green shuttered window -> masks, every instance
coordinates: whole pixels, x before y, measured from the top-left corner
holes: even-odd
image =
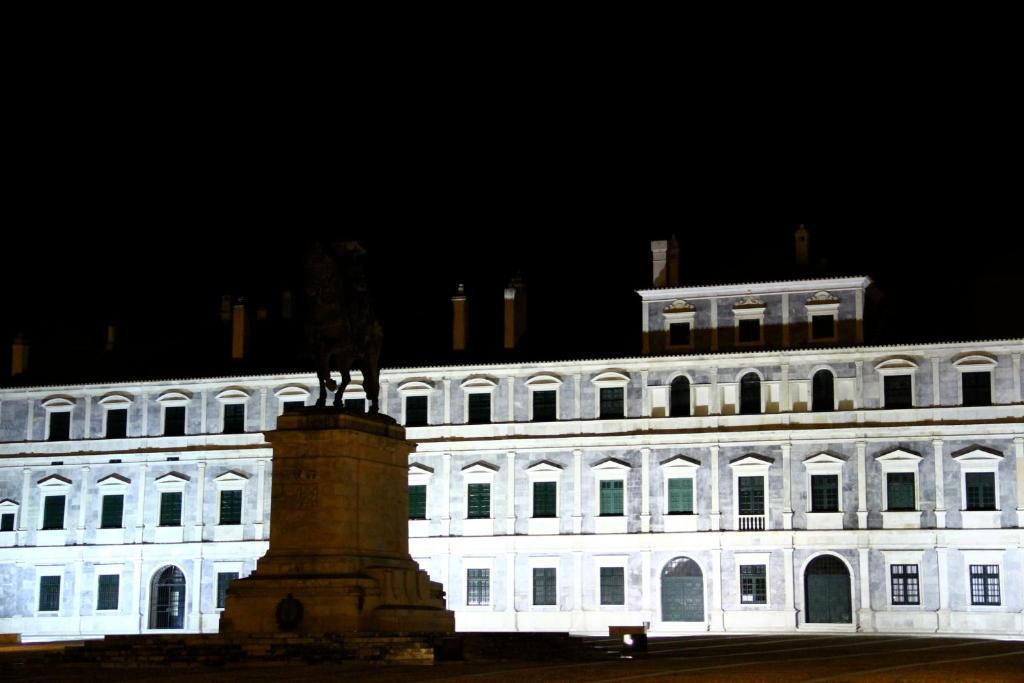
[[[98,578],[97,603],[96,610],[117,610],[119,605],[119,575],[100,575]]]
[[[426,485],[410,485],[408,488],[409,504],[409,519],[416,520],[426,519]]]
[[[624,482],[620,480],[602,480],[600,483],[600,516],[622,516],[624,513]]]
[[[241,524],[242,507],[242,490],[226,490],[220,492],[220,525],[237,525]]]
[[[238,572],[219,572],[217,575],[217,600],[216,607],[222,609],[225,607],[228,588],[231,582],[239,577]]]
[[[604,419],[624,418],[624,388],[620,387],[612,388],[600,388],[600,417]]]
[[[839,511],[838,485],[838,475],[811,475],[811,499],[813,512],[835,512]]]
[[[995,478],[995,472],[969,472],[965,474],[966,498],[966,510],[996,510]]]
[[[673,478],[668,480],[668,514],[693,514],[693,478]]]
[[[39,602],[38,611],[43,612],[55,612],[60,610],[60,596],[61,576],[41,576],[39,586]]]
[[[739,499],[739,515],[760,515],[764,514],[764,477],[760,476],[752,476],[746,477],[742,476],[738,477]]]
[[[104,495],[102,499],[101,528],[121,528],[123,524],[124,495],[119,494],[113,495]]]
[[[552,606],[557,604],[556,568],[533,568],[533,604],[543,606]]]
[[[47,530],[64,529],[65,502],[65,496],[61,495],[51,495],[44,498],[43,530]]]
[[[557,482],[533,482],[533,518],[542,517],[549,518],[558,516],[556,507],[557,499]]]
[[[175,527],[181,526],[182,492],[162,492],[160,499],[160,517],[159,526],[165,526]]]
[[[624,568],[620,567],[600,567],[600,605],[624,605]]]
[[[740,579],[741,603],[746,604],[766,604],[767,589],[766,576],[766,567],[763,565],[740,565]]]
[[[467,515],[469,519],[490,518],[490,484],[468,484],[467,489],[468,504]]]
[[[915,474],[911,472],[887,473],[887,489],[888,511],[915,511],[916,496],[915,491]]]

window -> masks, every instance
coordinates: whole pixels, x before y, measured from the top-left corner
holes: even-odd
[[[764,476],[738,476],[739,502],[739,515],[764,515]]]
[[[217,577],[217,597],[216,608],[223,609],[226,604],[227,591],[229,586],[232,581],[239,578],[239,572],[218,572]]]
[[[533,604],[539,606],[553,606],[557,604],[556,568],[533,568]]]
[[[602,419],[624,418],[624,387],[602,387],[600,390],[600,410],[599,417]]]
[[[911,472],[889,472],[887,476],[887,491],[888,511],[912,511],[916,509],[915,474]]]
[[[44,502],[43,523],[42,528],[46,530],[64,529],[65,502],[66,498],[64,495],[50,495],[44,497]]]
[[[996,510],[995,472],[967,472],[964,474],[965,486],[966,510]]]
[[[538,481],[533,483],[533,517],[538,518],[552,518],[557,516],[557,483],[552,481]]]
[[[977,565],[973,564],[969,566],[970,573],[971,605],[1000,605],[999,565]]]
[[[767,592],[766,569],[765,565],[740,565],[740,591],[742,604],[767,604]]]
[[[468,396],[468,424],[483,424],[491,422],[491,393],[470,393]]]
[[[178,491],[171,492],[162,492],[160,498],[159,526],[168,527],[176,527],[181,526],[182,496],[182,492]]]
[[[761,407],[761,380],[757,374],[752,372],[744,375],[740,381],[740,414],[759,414],[762,412]]]
[[[688,378],[684,376],[674,378],[671,384],[670,393],[670,415],[674,417],[677,416],[688,416],[691,414],[690,405],[690,383]]]
[[[556,390],[538,390],[532,392],[533,408],[533,415],[532,420],[537,422],[544,421],[554,421],[557,419],[556,408],[556,400],[557,394]]]
[[[668,514],[693,514],[693,478],[673,478],[668,480]]]
[[[344,398],[342,401],[342,406],[344,410],[357,413],[366,413],[366,399],[362,396],[357,398]]]
[[[283,412],[293,412],[301,410],[305,407],[305,401],[294,400],[290,401],[285,401],[283,404]]]
[[[99,575],[98,580],[96,610],[117,610],[119,606],[119,590],[120,576],[116,574],[109,574],[105,575]]]
[[[13,531],[14,529],[15,513],[3,513],[0,517],[0,532],[9,531]]]
[[[472,483],[467,485],[467,517],[471,519],[490,518],[490,484],[482,483]]]
[[[181,436],[185,435],[185,428],[186,406],[166,406],[164,409],[164,436]]]
[[[894,409],[909,408],[913,406],[912,397],[912,375],[888,375],[884,377],[884,407]]]
[[[409,519],[414,520],[419,520],[426,519],[426,484],[417,484],[408,486],[409,508]]]
[[[811,475],[811,512],[839,512],[839,475]]]
[[[738,321],[738,343],[759,343],[761,336],[761,321],[757,319],[742,319]]]
[[[967,406],[987,406],[992,404],[991,383],[991,372],[962,372],[962,392],[963,398],[962,405]]]
[[[622,516],[624,513],[624,482],[620,480],[603,480],[599,482],[600,500],[599,514],[602,516]]]
[[[61,576],[41,576],[39,583],[39,600],[38,611],[43,612],[57,612],[60,608],[60,600]]]
[[[49,423],[48,440],[55,441],[70,440],[70,421],[71,415],[70,411],[49,411]]]
[[[128,412],[127,408],[119,408],[117,409],[108,409],[106,412],[106,438],[125,438],[127,435],[127,430]]]
[[[223,403],[223,433],[228,434],[237,434],[244,433],[245,429],[245,403]]]
[[[490,604],[490,570],[486,568],[472,568],[467,570],[467,605],[472,606],[484,606]]]
[[[624,567],[600,567],[600,605],[625,605],[624,592]]]
[[[833,411],[835,407],[834,394],[834,376],[829,370],[819,370],[813,375],[812,382],[812,411],[817,412]]]
[[[826,315],[813,315],[811,323],[811,336],[813,340],[829,340],[835,338],[835,316],[830,314]]]
[[[426,426],[428,422],[427,414],[428,396],[407,396],[405,400],[406,419],[405,426]]]
[[[669,329],[669,342],[670,346],[689,346],[691,343],[691,331],[689,322],[681,322],[679,323],[671,323]]]
[[[123,524],[124,494],[116,494],[114,495],[104,495],[102,498],[101,521],[101,528],[121,528]]]
[[[220,493],[220,525],[237,525],[241,524],[242,507],[242,490],[222,490]]]
[[[893,605],[920,605],[919,591],[918,564],[891,564],[890,568],[891,588],[891,601]]]

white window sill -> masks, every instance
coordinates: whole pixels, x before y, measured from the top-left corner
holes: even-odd
[[[600,517],[595,517],[595,533],[604,534],[622,534],[627,532],[628,523],[626,516],[614,516]]]
[[[665,514],[663,517],[663,528],[665,532],[695,532],[698,528],[699,515],[693,514]]]

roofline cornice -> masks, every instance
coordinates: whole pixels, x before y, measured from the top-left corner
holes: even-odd
[[[852,276],[816,279],[760,282],[663,288],[635,290],[644,301],[740,296],[748,294],[778,294],[825,290],[864,289],[872,283],[869,276]]]

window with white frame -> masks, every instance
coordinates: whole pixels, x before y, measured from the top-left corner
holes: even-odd
[[[232,582],[241,577],[244,572],[244,563],[240,562],[214,562],[214,570],[216,577],[216,601],[215,605],[216,609],[221,610],[226,606],[226,600],[228,591]]]
[[[694,305],[680,298],[667,305],[663,313],[667,345],[668,350],[684,350],[693,348],[694,342],[694,330],[696,310]]]
[[[528,562],[531,573],[531,604],[536,607],[556,607],[558,603],[558,571],[559,557],[530,557]]]
[[[278,416],[290,410],[300,408],[305,406],[311,394],[305,387],[294,385],[289,385],[276,390],[275,393],[278,403]]]
[[[736,573],[741,605],[767,605],[769,600],[769,579],[770,553],[735,553],[733,558],[736,566]]]
[[[60,612],[62,594],[61,587],[64,570],[63,567],[38,567],[36,571],[38,579],[37,586],[37,612],[45,614],[56,614]]]
[[[613,458],[606,458],[592,466],[596,487],[597,515],[603,517],[623,517],[628,510],[628,492],[627,481],[629,472],[631,468],[627,462]]]
[[[627,374],[615,371],[608,371],[598,375],[591,380],[597,394],[597,400],[595,401],[596,417],[602,419],[614,419],[623,418],[628,415],[628,386],[630,379]]]
[[[669,515],[694,515],[697,509],[696,502],[696,476],[700,466],[699,461],[679,455],[665,461],[660,464],[663,480],[662,498],[664,502],[663,513]]]
[[[122,565],[99,565],[95,567],[97,580],[96,601],[96,611],[119,611],[120,601],[121,575]]]
[[[1000,550],[963,550],[961,553],[965,564],[966,592],[971,607],[994,607],[1002,605],[1001,577],[1003,576],[1003,560],[1004,552]]]
[[[429,422],[429,397],[433,390],[433,386],[427,382],[416,380],[406,382],[398,387],[398,391],[401,398],[401,411],[402,424],[408,427],[428,426]]]
[[[889,604],[894,606],[921,605],[921,595],[920,568],[923,564],[923,551],[917,550],[883,550],[886,576],[888,577],[888,590]]]
[[[530,485],[530,501],[531,517],[536,518],[556,518],[559,510],[558,503],[559,499],[558,492],[560,478],[563,470],[561,466],[543,459],[527,468]]]
[[[185,436],[187,429],[187,406],[190,401],[190,395],[180,391],[167,391],[156,399],[161,408],[161,434],[165,436]],[[206,430],[206,425],[201,426],[202,431]]]
[[[132,402],[129,396],[122,394],[108,394],[98,402],[103,410],[103,433],[106,439],[125,438],[128,434],[128,421],[129,409]]]
[[[361,383],[354,380],[349,383],[340,399],[336,396],[335,401],[340,400],[344,410],[361,414],[366,412],[367,408],[367,399],[364,387]]]
[[[482,461],[478,461],[466,466],[462,470],[464,485],[464,499],[466,503],[466,519],[492,519],[492,500],[491,496],[495,475],[499,471],[499,467]]]
[[[734,528],[743,531],[762,531],[768,528],[768,506],[767,485],[772,459],[756,454],[748,454],[732,461],[729,465],[733,475],[734,509]]]
[[[103,529],[118,529],[123,527],[124,502],[130,486],[130,479],[118,474],[111,474],[97,481],[97,487],[100,491],[101,499],[100,522],[99,527]]]
[[[248,476],[242,472],[231,470],[220,475],[214,479],[218,495],[218,524],[222,526],[231,526],[243,524],[243,495]]]
[[[67,500],[71,492],[72,481],[59,475],[50,475],[40,480],[37,484],[43,503],[40,507],[40,520],[39,529],[44,530],[57,530],[65,528],[65,520]]]
[[[995,359],[984,355],[975,354],[963,357],[952,363],[960,375],[958,385],[958,404],[964,406],[987,406],[993,404],[995,370],[997,366]]]
[[[764,326],[766,306],[764,302],[748,294],[736,301],[732,307],[735,327],[735,338],[737,346],[750,345],[759,345],[764,343]]]
[[[408,520],[427,520],[427,494],[429,484],[434,472],[433,468],[417,463],[411,463],[408,468]]]
[[[491,588],[491,583],[494,561],[494,557],[464,557],[463,562],[465,574],[465,586],[466,590],[465,603],[467,607],[488,607],[492,605]]]
[[[17,516],[20,506],[16,501],[9,499],[4,499],[0,501],[0,532],[12,532],[16,530],[17,526]]]
[[[999,491],[999,467],[1004,458],[1001,453],[974,445],[951,456],[959,465],[961,472],[961,509],[965,511],[996,511],[1000,510]]]
[[[71,439],[71,419],[74,402],[67,397],[53,397],[41,403],[46,411],[46,430],[45,439],[49,441],[63,441]]]
[[[911,408],[915,406],[917,364],[908,359],[898,358],[884,361],[874,366],[880,378],[880,404],[883,408],[892,409]]]
[[[844,464],[843,460],[828,453],[823,452],[806,459],[804,463],[806,474],[805,485],[807,493],[807,512],[816,513],[834,513],[843,511],[842,490],[842,473]]]
[[[493,395],[497,384],[494,380],[484,377],[474,377],[468,379],[460,385],[464,396],[463,422],[469,424],[485,424],[493,421]]]
[[[529,393],[529,420],[533,422],[556,421],[560,413],[560,406],[559,397],[562,380],[552,375],[536,375],[525,382]]]
[[[248,393],[240,388],[229,388],[219,393],[216,397],[221,406],[222,420],[222,434],[240,434],[245,432],[246,420],[246,405],[250,397]]]
[[[920,455],[900,449],[896,449],[876,457],[876,461],[880,467],[883,478],[882,492],[883,496],[882,511],[902,512],[917,511],[919,507],[919,466],[922,459]]]
[[[600,607],[624,607],[626,603],[626,598],[628,587],[627,576],[628,558],[619,556],[609,557],[598,556],[596,560],[596,579],[594,583],[598,589],[597,601]]]
[[[812,341],[833,341],[837,339],[838,335],[839,299],[826,291],[820,291],[805,301],[808,324],[808,338]]]
[[[158,516],[158,524],[162,527],[182,527],[183,495],[189,479],[186,475],[175,472],[170,472],[155,479],[155,485],[160,496]]]

